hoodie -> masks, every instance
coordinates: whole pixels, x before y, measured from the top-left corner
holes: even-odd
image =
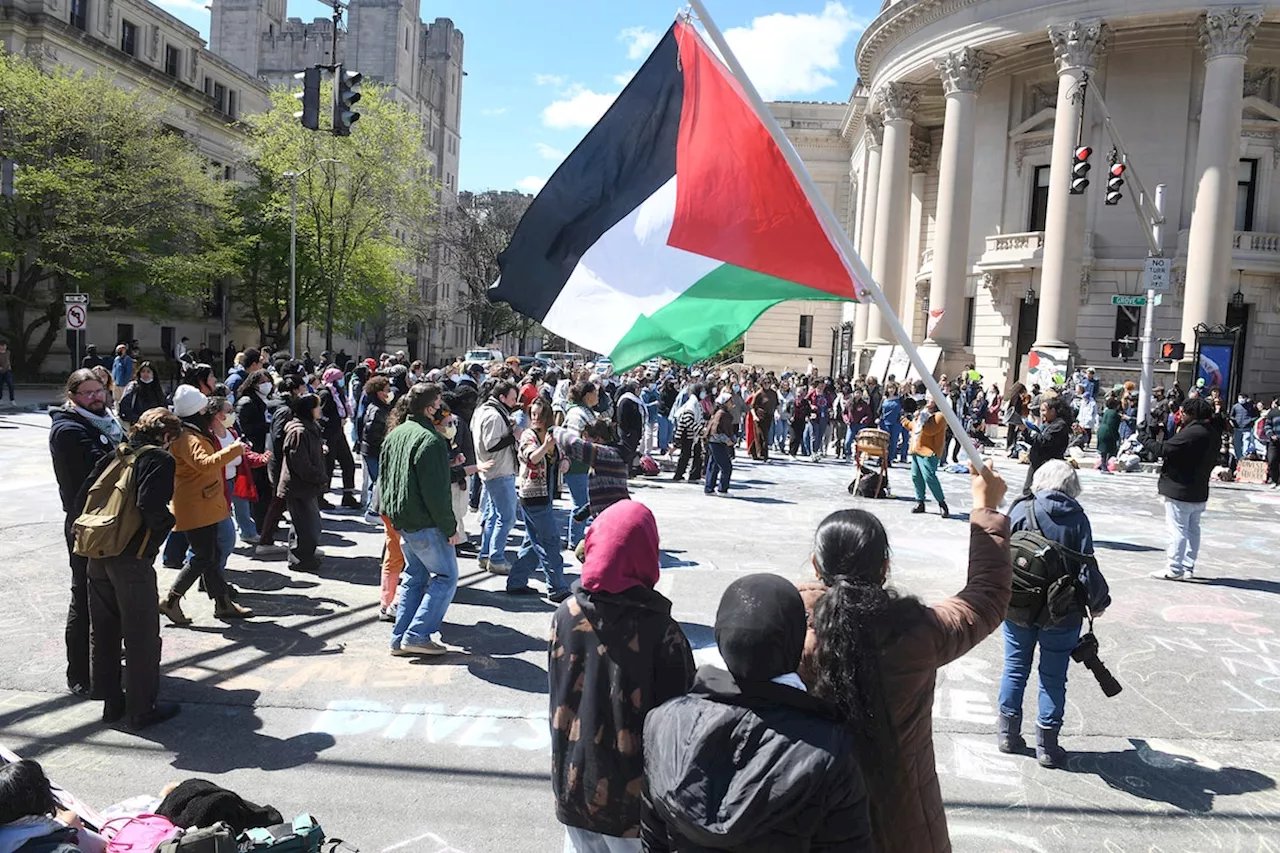
[[[690,646],[678,623],[671,617],[671,602],[652,588],[658,577],[657,526],[644,506],[625,500],[597,516],[587,533],[582,581],[573,586],[573,595],[560,604],[553,618],[548,663],[551,725],[552,783],[558,820],[563,824],[615,837],[636,838],[640,832],[641,792],[644,782],[643,732],[645,716],[655,707],[689,689],[695,670]]]
[[[1079,502],[1062,492],[1054,490],[1037,492],[1033,497],[1018,500],[1010,507],[1009,516],[1012,532],[1029,529],[1028,514],[1033,502],[1036,515],[1036,522],[1045,537],[1081,554],[1093,556],[1094,550],[1090,521]],[[1080,579],[1087,596],[1089,608],[1095,614],[1102,612],[1110,605],[1109,587],[1094,559],[1082,564]],[[1055,627],[1071,627],[1083,623],[1083,613],[1078,605],[1073,607],[1066,620],[1058,623]],[[1020,625],[1025,623],[1011,609],[1008,619]]]
[[[646,777],[642,824],[643,848],[651,853],[704,853],[708,851],[750,851],[754,853],[791,853],[795,851],[839,851],[853,853],[873,850],[866,786],[855,758],[853,735],[832,705],[795,687],[771,682],[739,682],[729,673],[710,666],[700,669],[690,692],[653,710],[646,721],[644,737]]]

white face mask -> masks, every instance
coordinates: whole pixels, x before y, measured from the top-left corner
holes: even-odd
[[[139,377],[139,381],[145,384],[150,384],[154,381],[154,377]]]
[[[457,431],[457,423],[445,425],[441,428],[441,435],[446,438],[446,440],[451,441],[455,438]]]
[[[269,395],[273,387],[272,383],[266,382],[258,384],[258,389],[261,395],[264,397]]]

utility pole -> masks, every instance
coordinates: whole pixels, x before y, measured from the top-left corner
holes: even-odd
[[[285,171],[282,176],[290,181],[290,259],[289,263],[290,275],[289,320],[289,354],[291,359],[296,359],[296,338],[297,326],[296,301],[296,234],[297,180],[317,166],[327,163],[338,163],[342,161],[332,158],[326,158],[317,161],[299,172]]]

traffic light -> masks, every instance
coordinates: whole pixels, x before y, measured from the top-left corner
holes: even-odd
[[[302,81],[302,91],[294,94],[295,98],[301,102],[302,109],[294,113],[294,117],[300,120],[302,126],[307,129],[314,130],[319,130],[319,112],[321,69],[316,66],[295,74],[294,78]]]
[[[1114,163],[1110,168],[1106,187],[1105,204],[1111,206],[1118,204],[1123,196],[1121,190],[1125,182],[1123,176],[1127,167],[1122,163]]]
[[[357,72],[346,70],[341,64],[335,68],[333,116],[333,133],[337,136],[350,136],[352,126],[360,117],[360,113],[354,111],[353,107],[362,98],[358,88],[362,83],[363,75]]]
[[[1185,344],[1182,342],[1162,342],[1161,347],[1160,359],[1170,361],[1177,361],[1182,360],[1185,356]]]
[[[1088,161],[1094,150],[1087,146],[1081,146],[1075,150],[1071,169],[1070,188],[1070,194],[1083,194],[1089,185],[1088,174],[1091,167]]]
[[[1128,338],[1111,341],[1111,356],[1117,358],[1127,361],[1135,356],[1138,341]]]

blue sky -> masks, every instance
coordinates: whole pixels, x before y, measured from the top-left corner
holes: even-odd
[[[519,188],[535,192],[609,105],[681,7],[670,0],[422,0],[423,18],[451,17],[466,39],[460,188],[472,190]],[[708,0],[709,8],[765,99],[846,101],[856,78],[852,54],[863,27],[880,8],[878,0]],[[209,16],[203,0],[156,0],[159,4],[208,35]],[[307,20],[330,15],[328,8],[313,0],[289,0],[289,15]]]

